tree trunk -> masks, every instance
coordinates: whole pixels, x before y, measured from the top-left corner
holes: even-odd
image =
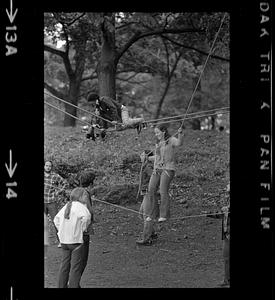
[[[168,92],[170,85],[171,77],[169,77],[166,84],[165,88],[160,100],[159,101],[156,111],[154,115],[154,119],[158,119],[161,111],[164,100]]]
[[[71,103],[75,105],[77,105],[77,101],[79,93],[80,87],[80,82],[76,82],[76,80],[70,82],[69,92],[67,97],[66,101]],[[67,114],[65,114],[64,119],[64,126],[66,127],[70,126],[74,127],[76,124],[76,119],[72,117]],[[77,108],[71,105],[67,104],[65,104],[65,111],[70,114],[77,117]]]
[[[115,19],[113,13],[105,13],[104,20],[102,24],[102,44],[101,55],[100,60],[97,66],[98,81],[99,87],[99,96],[108,96],[116,100],[116,82],[115,80],[116,76],[116,72],[117,62],[115,58],[116,54],[115,47]]]
[[[75,69],[73,73],[69,75],[69,90],[66,102],[67,101],[77,106],[78,104],[78,99],[82,80],[82,76],[84,71],[85,65],[85,55],[86,41],[85,39],[77,46],[79,47],[75,47],[76,52],[75,55],[75,65],[76,65]],[[64,126],[70,126],[74,127],[76,124],[76,119],[72,117],[67,114],[65,114],[64,121]],[[66,104],[65,107],[65,111],[77,117],[77,113],[78,111],[76,107]]]
[[[66,114],[65,113],[64,120],[64,126],[67,127],[72,126],[70,127],[75,127],[76,125],[76,119]],[[77,114],[77,110],[76,108],[71,106],[72,105],[65,104],[65,110],[66,112],[71,114],[72,115],[76,116]]]

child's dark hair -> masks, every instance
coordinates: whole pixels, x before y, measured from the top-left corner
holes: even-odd
[[[169,141],[168,141],[171,136],[168,131],[168,129],[166,125],[164,124],[160,124],[154,127],[158,129],[162,132],[164,132],[164,139],[166,143],[167,145]]]
[[[97,100],[99,97],[99,95],[95,93],[89,93],[87,97],[87,101],[89,102],[93,102]]]
[[[84,172],[80,174],[79,179],[79,183],[81,187],[87,187],[91,185],[93,185],[94,179],[95,181],[96,175],[94,173],[90,172],[86,171],[88,172]]]

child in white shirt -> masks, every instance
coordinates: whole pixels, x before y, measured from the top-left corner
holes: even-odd
[[[83,248],[83,234],[87,229],[91,221],[91,213],[89,207],[91,207],[89,194],[83,187],[78,187],[71,191],[70,200],[57,214],[54,219],[55,226],[58,230],[58,236],[61,244],[62,252],[62,259],[59,273],[58,284],[58,288],[80,288],[80,281],[83,270],[84,251]]]

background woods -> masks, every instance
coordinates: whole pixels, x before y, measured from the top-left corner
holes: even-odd
[[[146,119],[150,119],[183,114],[198,78],[224,13],[80,13],[44,13],[44,88],[53,95],[81,107],[87,106],[86,98],[87,92],[92,91],[115,98],[119,101],[131,107],[132,113],[137,114],[143,113]],[[193,112],[228,106],[229,102],[229,17],[227,14],[216,42],[214,51],[205,70],[189,112]],[[71,117],[45,105],[45,121],[60,124],[66,126],[76,126],[77,120]],[[75,107],[63,104],[59,101],[45,94],[46,99],[75,116],[82,117]],[[200,120],[186,122],[192,127],[200,129]]]

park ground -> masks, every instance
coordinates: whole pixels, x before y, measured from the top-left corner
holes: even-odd
[[[91,237],[89,259],[81,281],[81,288],[217,288],[223,279],[223,269],[221,227],[221,220],[209,218],[204,215],[208,212],[216,212],[223,204],[226,185],[229,181],[229,136],[226,132],[186,130],[184,144],[178,149],[178,169],[175,177],[171,185],[171,220],[164,225],[156,225],[158,239],[150,246],[138,246],[135,242],[141,234],[143,225],[137,213],[141,200],[117,203],[120,207],[109,204],[94,201],[95,219],[95,234]],[[99,141],[85,141],[84,136],[80,129],[68,129],[49,127],[45,128],[45,156],[55,158],[74,166],[89,162],[89,167],[105,172],[95,184],[109,186],[126,183],[137,183],[139,170],[134,164],[127,166],[125,162],[129,157],[153,146],[151,131],[142,131],[139,137],[132,129],[126,132],[110,134],[105,142]],[[61,255],[50,225],[50,244],[47,250],[45,262],[45,288],[56,288]]]

